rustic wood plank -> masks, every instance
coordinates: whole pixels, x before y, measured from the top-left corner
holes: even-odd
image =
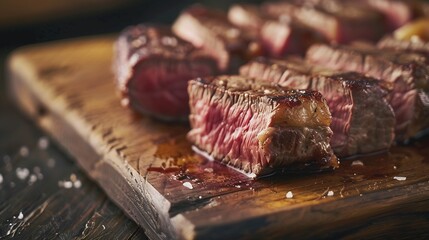
[[[149,237],[155,239],[182,238],[258,238],[262,237],[281,238],[285,236],[305,237],[356,236],[362,237],[389,231],[397,224],[401,225],[402,219],[390,220],[412,210],[406,221],[413,219],[418,223],[425,223],[429,207],[429,148],[429,138],[423,138],[407,146],[397,146],[385,155],[355,159],[363,164],[352,166],[353,160],[345,160],[339,169],[333,172],[313,173],[298,173],[290,171],[268,178],[253,181],[225,166],[204,159],[193,152],[185,137],[188,127],[183,124],[165,124],[143,116],[139,116],[120,106],[111,71],[113,36],[105,36],[26,47],[15,52],[11,57],[9,67],[12,90],[19,105],[73,154],[80,165],[129,216],[146,230]],[[390,227],[377,231],[367,222],[387,222]],[[289,191],[293,192],[293,199],[287,199],[284,195]],[[190,182],[194,188],[190,189],[183,186],[183,182]],[[407,177],[405,181],[396,181],[395,176]]]

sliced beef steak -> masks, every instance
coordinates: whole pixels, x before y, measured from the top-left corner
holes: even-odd
[[[413,136],[419,132],[429,127],[429,72],[427,64],[426,66],[427,59],[421,55],[415,54],[410,54],[398,51],[389,51],[372,48],[367,48],[343,46],[313,45],[307,53],[307,59],[311,62],[326,67],[338,70],[352,71],[356,71],[381,80],[385,86],[389,88],[388,100],[395,112],[396,118],[396,138],[399,140],[405,140]]]
[[[319,69],[313,65],[309,64],[298,58],[284,60],[275,60],[261,59],[255,60],[240,68],[240,74],[273,83],[278,84],[283,87],[316,90],[320,92],[325,98],[332,114],[332,122],[330,126],[333,132],[333,136],[331,140],[331,145],[336,155],[342,157],[358,154],[367,154],[387,150],[392,144],[394,137],[395,117],[392,109],[384,98],[385,92],[378,84],[377,80],[363,75],[356,72],[334,72],[323,69]]]
[[[411,6],[406,1],[398,0],[364,0],[365,3],[381,12],[385,15],[386,23],[390,31],[392,31],[398,28],[407,23],[413,19],[413,10]]]
[[[199,5],[195,5],[183,11],[173,25],[173,30],[177,35],[190,42],[196,47],[203,48],[210,52],[218,61],[219,68],[223,71],[234,69],[236,65],[234,61],[242,59],[246,59],[252,57],[260,51],[259,46],[255,40],[257,33],[253,32],[243,31],[229,22],[226,14],[220,11],[209,9]]]
[[[157,26],[137,25],[125,29],[120,35],[115,45],[115,61],[114,68],[116,75],[118,87],[122,94],[123,98],[122,104],[129,105],[137,111],[165,120],[176,120],[181,119],[186,120],[189,113],[188,97],[187,90],[187,81],[196,77],[211,75],[218,73],[218,69],[216,64],[216,60],[205,52],[196,49],[191,44],[184,41],[175,36],[167,26]]]
[[[364,0],[363,2],[376,9],[384,14],[388,24],[390,30],[392,31],[400,27],[414,19],[422,17],[429,17],[429,4],[427,1],[415,0]],[[354,1],[350,0],[348,1]]]
[[[316,1],[289,1],[269,2],[262,5],[263,12],[271,16],[296,19],[324,35],[328,39],[332,42],[337,43],[347,43],[359,39],[363,39],[371,41],[377,41],[385,32],[385,25],[383,22],[383,17],[380,13],[369,8],[362,4],[355,2],[336,0],[318,0]]]
[[[378,43],[377,47],[381,49],[390,49],[408,52],[412,53],[416,53],[420,54],[425,55],[428,60],[429,58],[429,42],[427,41],[423,41],[418,39],[416,40],[401,40],[397,39],[392,36],[388,36],[384,38]]]
[[[274,17],[263,13],[258,6],[249,4],[236,4],[231,7],[228,13],[229,20],[236,25],[244,29],[250,29],[251,31],[259,33],[259,37],[264,50],[269,56],[278,57],[288,54],[295,54],[304,55],[308,47],[317,42],[326,42],[325,38],[320,34],[312,29],[294,19],[281,17]]]
[[[296,163],[314,163],[322,167],[332,167],[337,165],[337,160],[329,144],[332,132],[329,126],[331,122],[331,115],[324,99],[319,92],[304,90],[287,90],[276,85],[258,82],[253,79],[237,76],[220,76],[213,78],[200,78],[189,82],[188,91],[190,95],[190,105],[191,109],[190,122],[192,128],[188,135],[188,139],[198,147],[214,158],[251,174],[258,175],[264,174],[275,168],[281,168]]]

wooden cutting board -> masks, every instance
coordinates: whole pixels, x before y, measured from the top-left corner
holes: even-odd
[[[23,47],[10,56],[9,67],[10,89],[17,103],[28,115],[62,144],[87,174],[99,184],[109,196],[130,217],[145,229],[148,236],[153,239],[194,239],[277,238],[376,237],[422,236],[428,233],[429,217],[429,137],[421,139],[407,146],[395,146],[388,154],[352,160],[343,160],[340,168],[334,172],[312,173],[284,172],[268,178],[251,180],[227,167],[204,159],[193,152],[185,137],[189,127],[185,124],[167,124],[137,115],[122,106],[114,85],[114,78],[111,72],[112,46],[115,36],[103,36]],[[293,194],[292,198],[285,197],[289,191]]]

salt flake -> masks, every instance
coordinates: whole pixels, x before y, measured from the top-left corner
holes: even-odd
[[[21,219],[19,220],[23,219],[24,215],[23,215],[22,211],[21,211],[18,216],[18,219]]]
[[[286,198],[289,199],[293,198],[293,194],[292,191],[288,191],[286,194]]]
[[[184,181],[183,186],[189,189],[193,189],[193,187],[191,183],[189,182],[185,182]]]
[[[396,176],[392,178],[399,181],[404,181],[408,178],[400,176]]]
[[[30,185],[34,183],[35,181],[36,183],[37,177],[35,174],[31,174],[29,180],[29,182],[28,182]]]
[[[334,196],[334,192],[332,191],[328,191],[327,196],[332,197],[330,196]]]
[[[22,180],[26,179],[28,176],[30,172],[27,168],[19,168],[19,166],[16,170],[16,174],[19,179]]]
[[[47,149],[49,146],[49,141],[47,137],[41,137],[40,139],[39,137],[38,143],[38,147],[41,149]]]
[[[364,163],[363,162],[359,160],[356,160],[352,162],[351,165],[352,166],[364,166]]]
[[[83,185],[82,184],[80,180],[77,180],[73,182],[74,189],[75,188],[79,188]]]

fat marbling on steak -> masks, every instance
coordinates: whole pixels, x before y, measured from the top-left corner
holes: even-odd
[[[329,71],[310,64],[299,58],[290,58],[286,60],[263,59],[261,58],[250,62],[240,68],[240,74],[246,76],[277,84],[283,87],[316,90],[320,92],[326,100],[332,115],[332,122],[330,126],[333,132],[333,136],[331,140],[331,145],[336,155],[340,157],[344,157],[357,154],[366,154],[388,150],[394,139],[395,117],[392,109],[384,98],[386,93],[378,84],[377,80],[363,75],[356,72],[347,72]]]
[[[253,79],[240,76],[219,76],[215,77],[199,78],[189,82],[188,91],[190,95],[190,103],[191,111],[190,118],[191,130],[188,134],[188,139],[198,148],[206,152],[215,159],[251,174],[261,175],[274,169],[284,167],[296,163],[307,163],[311,162],[321,167],[332,167],[337,165],[337,160],[330,146],[330,139],[333,133],[329,127],[331,120],[331,115],[324,99],[319,92],[306,90],[287,90],[276,85],[257,81]]]
[[[216,64],[216,60],[205,52],[197,49],[191,44],[180,39],[171,32],[170,28],[166,26],[139,25],[129,27],[122,32],[116,42],[115,47],[114,69],[117,81],[117,85],[122,94],[123,99],[122,103],[130,106],[139,112],[164,120],[178,120],[187,119],[189,111],[187,88],[187,81],[196,77],[211,75],[218,73],[218,69]]]
[[[347,46],[316,44],[308,50],[306,57],[312,63],[337,70],[352,71],[356,71],[381,80],[384,85],[389,90],[387,98],[392,107],[395,112],[396,118],[396,138],[401,141],[414,136],[421,131],[429,127],[429,70],[427,64],[427,59],[423,55],[407,53],[400,51],[389,51],[385,49],[380,50],[373,47],[363,46]]]

